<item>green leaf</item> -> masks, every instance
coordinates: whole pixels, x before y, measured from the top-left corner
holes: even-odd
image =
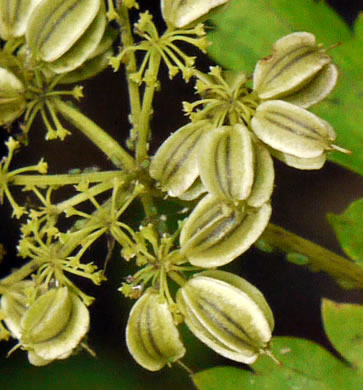
[[[363,155],[361,151],[363,140],[363,133],[357,124],[362,122],[363,116],[360,106],[360,99],[362,95],[363,83],[360,73],[361,68],[360,61],[363,55],[362,34],[358,34],[363,30],[363,14],[356,20],[354,35],[341,18],[323,1],[303,0],[298,1],[284,0],[235,0],[213,19],[218,28],[208,35],[213,44],[209,50],[211,57],[226,68],[252,72],[257,60],[270,54],[272,50],[272,44],[281,37],[294,31],[308,31],[315,34],[318,42],[322,42],[327,47],[336,43],[343,43],[330,52],[340,70],[340,75],[337,87],[330,96],[313,110],[316,114],[329,121],[338,133],[337,144],[352,151],[352,155],[334,152],[329,155],[329,159],[358,173],[363,174]]]
[[[363,306],[356,304],[343,304],[334,302],[327,299],[323,299],[322,306],[322,314],[325,332],[336,349],[348,360],[362,370],[363,368]]]
[[[333,227],[341,245],[346,254],[363,266],[363,241],[362,243],[363,231],[362,219],[363,213],[363,197],[350,204],[348,208],[340,215],[328,214],[328,221]]]
[[[250,390],[339,390],[353,390],[363,386],[363,378],[353,369],[332,355],[322,347],[312,341],[289,337],[275,337],[273,341],[272,353],[283,365],[279,365],[267,356],[261,356],[252,367],[256,372],[252,372],[231,367],[218,367],[201,372],[193,376],[193,381],[199,390],[233,390],[237,389]]]

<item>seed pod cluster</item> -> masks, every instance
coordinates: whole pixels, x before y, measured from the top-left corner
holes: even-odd
[[[135,304],[130,313],[126,331],[126,339],[128,348],[131,354],[138,364],[150,371],[156,371],[161,369],[167,364],[174,362],[184,356],[185,352],[185,348],[180,340],[178,331],[167,303],[162,301],[159,292],[153,288],[149,288]]]
[[[43,0],[34,10],[30,16],[27,26],[26,33],[26,42],[31,51],[34,59],[46,62],[49,68],[56,73],[60,73],[69,72],[83,64],[96,50],[104,34],[106,25],[106,12],[104,2],[100,0]]]
[[[260,291],[244,279],[228,272],[220,271],[207,271],[196,275],[187,282],[177,293],[177,304],[184,317],[185,322],[194,335],[209,347],[223,356],[242,363],[251,364],[257,359],[260,354],[267,350],[274,326],[274,319],[270,308]]]
[[[33,304],[28,307],[28,298],[24,293],[25,289],[31,287],[33,282],[29,281],[19,282],[16,289],[9,294],[4,294],[1,301],[1,308],[6,314],[5,322],[14,337],[18,339],[22,349],[28,350],[28,356],[29,360],[33,365],[40,366],[48,364],[54,360],[67,358],[78,345],[87,332],[89,327],[89,314],[88,310],[80,298],[71,292],[65,287],[50,289],[44,294],[36,298]]]

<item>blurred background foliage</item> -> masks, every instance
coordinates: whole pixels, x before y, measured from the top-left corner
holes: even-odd
[[[125,263],[115,251],[115,255],[107,270],[108,282],[97,288],[86,281],[81,281],[81,288],[97,298],[91,309],[91,329],[87,343],[97,352],[97,358],[93,358],[84,351],[69,359],[40,368],[31,366],[28,362],[25,353],[19,350],[6,360],[6,355],[14,342],[0,343],[0,354],[2,361],[0,368],[1,385],[3,389],[22,390],[41,388],[69,390],[83,388],[90,390],[137,389],[189,389],[193,386],[186,373],[177,365],[155,373],[149,373],[137,365],[128,353],[125,343],[125,328],[129,311],[133,303],[123,298],[117,289],[127,275],[133,272],[134,267]],[[284,255],[264,253],[256,249],[252,249],[240,259],[236,260],[225,269],[243,276],[263,292],[274,313],[276,321],[275,335],[285,335],[302,337],[317,342],[337,356],[337,354],[324,332],[320,310],[322,296],[338,301],[357,302],[361,297],[359,291],[342,289],[336,282],[326,275],[286,262]],[[272,201],[273,207],[272,222],[282,226],[338,253],[343,253],[326,218],[327,213],[341,214],[351,202],[362,195],[361,176],[329,162],[321,171],[298,171],[276,162],[276,185]],[[14,167],[31,164],[44,156],[49,164],[49,173],[62,173],[74,168],[99,167],[103,169],[113,169],[111,163],[105,160],[101,152],[76,132],[62,143],[58,141],[45,142],[41,121],[33,125],[30,146],[23,150],[14,161]],[[81,103],[81,109],[117,139],[125,141],[129,130],[126,85],[122,73],[115,74],[109,69],[101,75],[85,83],[85,97]],[[170,83],[164,66],[161,75],[162,88],[155,101],[155,116],[153,120],[153,139],[151,147],[155,151],[168,134],[185,123],[181,100],[194,101],[194,92],[192,84],[187,85],[178,77]],[[241,366],[218,356],[204,346],[183,327],[183,337],[188,351],[184,361],[195,372],[218,365]],[[2,261],[0,272],[3,276],[22,263],[15,256],[15,248],[19,235],[17,221],[9,220],[10,210],[6,202],[0,209],[0,239],[8,254]],[[342,16],[350,29],[360,10],[355,1],[329,0],[329,4]],[[140,0],[141,9],[150,9],[160,27],[164,28],[159,9],[159,1]],[[102,266],[106,255],[107,243],[101,241],[88,257]],[[197,61],[202,70],[207,71],[213,60],[204,57]],[[256,33],[269,36],[269,20]],[[131,221],[135,220],[135,215],[130,212],[126,216]],[[306,0],[294,0],[305,7]],[[6,139],[6,132],[1,130],[0,137]],[[0,153],[6,152],[1,142]],[[320,20],[321,24],[328,24],[327,20]],[[268,42],[265,51],[271,50]]]

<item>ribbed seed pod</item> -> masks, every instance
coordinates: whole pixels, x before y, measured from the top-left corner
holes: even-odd
[[[260,236],[267,225],[271,212],[271,206],[265,202],[260,208],[254,209],[248,208],[246,204],[241,203],[236,208],[231,208],[213,196],[209,194],[200,201],[188,218],[182,229],[180,237],[181,251],[188,259],[191,264],[207,268],[222,266],[230,262],[247,250]]]
[[[104,33],[106,25],[106,11],[104,2],[102,2],[98,13],[91,24],[69,50],[56,60],[48,63],[49,68],[56,73],[62,73],[69,72],[77,68],[85,62],[96,49],[99,44],[100,43]]]
[[[254,165],[255,176],[253,185],[252,190],[247,200],[248,204],[253,207],[259,207],[270,199],[273,191],[274,181],[275,174],[274,173],[273,161],[268,149],[259,142],[255,140],[254,144],[255,156],[255,167]]]
[[[64,287],[50,290],[36,300],[24,314],[21,321],[22,331],[22,336],[20,340],[22,347],[30,352],[29,358],[32,364],[43,365],[48,363],[56,359],[62,359],[70,355],[72,351],[80,342],[87,332],[89,327],[89,314],[88,310],[80,298]]]
[[[207,190],[204,186],[200,179],[200,177],[197,177],[197,178],[194,182],[183,194],[179,195],[179,199],[190,201],[196,199],[203,194],[207,192]]]
[[[179,337],[179,333],[174,323],[173,317],[168,308],[168,303],[160,301],[160,294],[152,288],[149,288],[135,304],[130,313],[126,331],[126,340],[129,351],[138,364],[148,370],[153,371],[159,370],[169,363],[171,363],[183,357],[185,353],[185,349]]]
[[[314,170],[321,169],[325,163],[327,158],[326,152],[317,157],[311,158],[304,158],[298,157],[285,153],[280,152],[276,150],[271,150],[272,155],[289,166],[297,169],[304,170]]]
[[[254,153],[251,138],[247,127],[239,123],[232,126],[225,126],[214,129],[207,134],[204,138],[201,145],[199,157],[199,169],[201,180],[208,191],[219,199],[230,200],[237,202],[246,199],[249,195],[252,188],[254,177]]]
[[[267,349],[274,326],[273,316],[270,308],[260,291],[244,279],[228,272],[218,271],[207,271],[196,275],[185,284],[177,293],[177,304],[184,317],[185,322],[194,335],[216,352],[230,359],[251,365],[263,351]]]
[[[1,309],[5,314],[6,316],[4,320],[6,326],[11,333],[13,337],[19,339],[22,333],[21,319],[27,309],[28,298],[24,291],[28,288],[32,288],[34,286],[34,282],[28,280],[19,282],[12,286],[11,290],[8,292],[3,294],[1,298]]]
[[[208,13],[212,9],[225,3],[230,0],[165,0],[161,0],[161,8],[163,17],[167,24],[178,28],[182,28],[190,24]]]
[[[4,68],[0,67],[0,125],[10,123],[19,117],[24,111],[26,107],[25,88],[23,84],[13,73],[8,70]]]
[[[57,60],[70,49],[82,36],[94,20],[101,6],[101,0],[43,0],[33,11],[29,20],[26,32],[26,37],[27,43],[34,57],[42,60],[46,62],[51,62]]]
[[[181,128],[171,135],[161,146],[151,161],[150,170],[150,175],[160,182],[162,190],[167,191],[170,196],[178,196],[184,193],[193,183],[199,175],[198,160],[198,156],[199,150],[203,136],[211,127],[210,122],[206,120],[195,123],[191,123]]]
[[[265,143],[271,147],[281,152],[304,158],[314,158],[319,156],[326,151],[330,149],[332,144],[336,137],[335,132],[328,122],[321,119],[315,115],[295,105],[279,100],[267,101],[258,106],[255,115],[251,121],[251,127],[255,134]]]
[[[0,0],[0,37],[4,40],[8,40],[15,37],[19,37],[25,34],[25,32],[28,20],[33,10],[41,0]]]
[[[266,58],[259,60],[255,68],[253,78],[254,89],[261,99],[278,99],[297,92],[311,82],[321,69],[331,61],[330,56],[320,47],[316,43],[314,35],[306,32],[297,32],[288,35],[282,38],[275,43],[273,47],[273,54]],[[319,91],[326,89],[320,86]],[[330,85],[332,80],[327,79]]]

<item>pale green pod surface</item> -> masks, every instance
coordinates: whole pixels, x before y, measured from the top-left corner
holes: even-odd
[[[207,192],[207,190],[204,186],[200,179],[200,177],[197,177],[197,178],[194,182],[183,194],[179,195],[179,199],[187,201],[195,200],[203,194]]]
[[[187,257],[191,264],[207,268],[218,267],[226,264],[232,261],[248,249],[258,238],[266,227],[271,214],[271,206],[268,204],[263,204],[260,208],[254,209],[248,209],[245,204],[241,204],[237,207],[231,208],[213,196],[209,194],[200,201],[188,218],[183,227],[180,236],[181,252]]]
[[[28,20],[33,10],[41,0],[0,0],[0,37],[4,40],[8,40],[15,37],[19,37],[25,34],[25,32]]]
[[[290,154],[297,157],[308,158],[312,158],[320,156],[325,150],[330,149],[332,143],[335,139],[335,133],[331,126],[325,121],[313,114],[295,105],[279,100],[271,100],[263,103],[259,105],[254,116],[251,121],[251,127],[255,134],[265,143],[269,146],[281,152]]]
[[[35,366],[40,367],[47,365],[53,361],[53,359],[51,360],[47,360],[40,357],[33,351],[29,351],[28,353],[28,357],[29,363]]]
[[[274,185],[274,180],[275,176],[273,162],[272,158],[267,148],[263,146],[260,142],[254,142],[255,156],[255,177],[251,193],[247,200],[248,204],[253,207],[260,207],[261,205],[269,200],[272,194]]]
[[[260,353],[266,349],[271,338],[274,324],[272,313],[262,294],[253,286],[243,279],[222,271],[209,271],[197,275],[188,281],[177,293],[177,304],[184,317],[185,322],[195,336],[218,353],[230,359],[251,365],[257,358]]]
[[[251,138],[248,129],[242,124],[236,124],[232,126],[225,126],[214,129],[205,136],[201,144],[198,163],[199,163],[199,171],[202,182],[209,192],[220,199],[238,201],[246,199],[250,195],[254,177],[254,153]]]
[[[327,153],[322,153],[320,156],[312,158],[304,158],[298,157],[285,153],[274,150],[271,151],[272,155],[289,166],[297,169],[304,170],[314,170],[321,169],[325,163],[327,158]]]
[[[170,196],[178,196],[184,193],[193,183],[199,175],[198,160],[199,149],[203,136],[211,127],[210,122],[206,120],[188,124],[184,126],[171,135],[161,146],[151,161],[150,170],[150,175],[160,182],[163,191],[168,191]]]
[[[187,26],[198,19],[207,14],[210,10],[228,2],[230,0],[161,0],[161,8],[163,17],[165,21],[168,25],[180,28]]]
[[[47,360],[63,359],[69,356],[82,340],[88,331],[90,319],[88,309],[78,296],[70,292],[71,304],[71,314],[66,325],[59,333],[49,340],[42,342],[34,343],[24,346],[28,350],[33,352],[42,359]]]
[[[161,302],[159,293],[150,287],[134,305],[130,313],[126,331],[126,340],[129,351],[138,364],[150,371],[156,371],[161,369],[167,364],[175,361],[183,357],[185,353],[185,349],[181,341],[171,313],[166,302]]]
[[[101,4],[101,0],[43,0],[34,10],[29,19],[26,31],[26,37],[27,43],[34,56],[47,62],[51,62],[56,60],[69,50],[78,39],[82,36],[93,21],[97,14]]]
[[[334,88],[336,84],[338,77],[338,70],[335,65],[330,63],[330,64],[324,66],[306,86],[302,88],[297,92],[293,94],[284,97],[283,100],[288,102],[299,106],[303,108],[307,108],[314,104],[318,103],[324,99]]]
[[[72,310],[72,302],[69,291],[66,287],[61,288],[56,288],[48,291],[34,302],[23,316],[21,322],[22,329],[23,329],[21,341],[25,344],[33,344],[45,341],[57,336],[65,327],[69,320]]]
[[[255,68],[253,78],[254,89],[261,99],[277,99],[295,92],[306,85],[323,67],[331,61],[330,56],[316,44],[314,35],[306,32],[296,32],[283,37],[274,44],[273,53],[271,56],[259,60]]]
[[[12,286],[12,289],[8,292],[2,295],[0,303],[0,309],[4,312],[6,316],[4,320],[6,326],[11,333],[13,337],[19,339],[22,333],[21,320],[24,314],[28,308],[27,304],[28,298],[25,293],[25,289],[30,288],[35,285],[31,280],[27,280],[19,282]]]
[[[77,68],[85,62],[94,52],[101,41],[106,27],[106,10],[103,1],[97,15],[91,24],[83,34],[73,45],[68,51],[55,61],[48,63],[49,68],[56,73],[62,73],[69,72]]]
[[[25,89],[23,84],[13,73],[8,70],[4,68],[0,67],[0,125],[6,124],[11,122],[20,116],[24,111],[26,106],[25,93]]]

